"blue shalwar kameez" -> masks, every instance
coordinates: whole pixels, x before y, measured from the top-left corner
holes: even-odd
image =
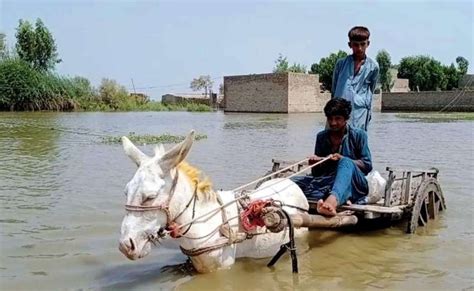
[[[324,199],[331,194],[337,197],[338,205],[344,204],[348,200],[357,203],[365,197],[368,193],[368,184],[365,176],[372,170],[371,154],[368,145],[368,140],[366,132],[360,129],[353,128],[348,124],[338,153],[344,157],[338,161],[328,160],[322,164],[312,168],[312,174],[307,176],[298,176],[291,178],[303,191],[309,201],[314,202],[320,199]],[[326,129],[317,134],[314,154],[320,157],[325,157],[333,153],[330,138],[330,130]],[[364,170],[359,169],[353,160],[361,160],[364,165]]]
[[[354,76],[354,59],[352,54],[346,57],[338,60],[334,69],[332,87],[331,93],[333,98],[338,97],[343,98],[351,102],[352,106],[352,112],[348,123],[354,128],[359,128],[367,131],[368,126],[371,116],[372,97],[376,86],[379,72],[379,68],[377,63],[368,57],[366,57],[364,62],[360,68],[358,73]]]

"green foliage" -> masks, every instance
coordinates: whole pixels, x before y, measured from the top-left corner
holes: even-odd
[[[286,57],[285,57],[281,54],[279,54],[279,56],[275,62],[275,66],[273,70],[273,73],[279,73],[288,72],[289,66],[288,62]]]
[[[469,63],[467,59],[461,56],[459,56],[456,58],[456,62],[458,66],[460,74],[463,75],[467,74]]]
[[[115,110],[119,109],[119,106],[127,107],[127,103],[133,103],[133,99],[129,98],[129,94],[125,87],[118,84],[115,80],[111,80],[106,78],[102,79],[102,80],[98,90],[99,92],[99,100],[106,105]]]
[[[422,91],[435,90],[441,89],[446,86],[446,80],[441,63],[431,57],[425,56],[416,56],[412,57],[408,57],[402,58],[399,66],[398,75],[399,78],[404,78],[409,79],[409,86],[412,91],[417,91],[418,89]]]
[[[70,110],[76,108],[74,88],[74,84],[67,79],[50,73],[46,73],[35,70],[27,63],[21,59],[13,58],[8,58],[0,61],[0,110]]]
[[[208,93],[211,88],[212,90],[213,82],[210,76],[208,75],[202,75],[197,78],[194,78],[191,83],[190,86],[190,88],[194,91],[198,91],[202,89],[205,89],[205,95],[208,96]]]
[[[16,35],[17,42],[16,43],[16,50],[18,57],[36,69],[46,71],[54,68],[57,63],[61,62],[56,51],[56,46],[55,41],[52,35],[39,18],[35,24],[35,28],[27,21],[20,20]]]
[[[445,89],[450,90],[454,89],[458,87],[459,80],[461,75],[460,76],[460,72],[457,69],[454,64],[449,65],[451,66],[443,66],[443,71],[445,76],[446,82],[446,87],[442,89]]]
[[[4,33],[0,33],[0,59],[2,59],[6,57],[8,55],[6,41],[6,35]]]
[[[414,119],[423,121],[428,122],[438,122],[461,121],[474,121],[474,112],[459,112],[443,113],[433,112],[429,113],[421,112],[415,113],[400,113],[395,116],[401,118],[410,119]]]
[[[275,66],[273,70],[273,73],[283,73],[290,72],[301,73],[305,73],[308,71],[307,70],[306,66],[298,63],[293,63],[293,65],[289,66],[289,64],[286,57],[285,57],[281,54],[279,54],[279,56],[275,62]]]
[[[334,70],[337,60],[338,60],[347,56],[346,52],[340,50],[336,53],[332,53],[327,57],[321,58],[319,63],[314,63],[311,67],[310,73],[319,75],[319,79],[322,84],[326,90],[331,90],[333,74]]]
[[[34,28],[28,21],[20,20],[16,35],[17,40],[16,47],[17,56],[10,56],[6,49],[5,34],[0,33],[0,110],[74,110],[97,111],[128,111],[132,110],[149,111],[169,111],[173,110],[194,111],[212,111],[208,105],[189,103],[170,106],[164,105],[160,102],[149,102],[149,97],[142,93],[129,94],[125,87],[119,85],[115,80],[103,79],[98,89],[93,88],[88,79],[81,77],[66,78],[51,72],[58,60],[53,37],[43,23],[38,19]],[[213,86],[209,76],[200,76],[203,86]]]
[[[418,89],[422,91],[439,90],[451,90],[457,88],[459,80],[467,71],[468,67],[468,61],[462,57],[458,57],[456,60],[458,68],[453,64],[449,66],[444,66],[438,61],[431,57],[425,56],[413,56],[409,57],[406,57],[401,60],[398,71],[398,78],[405,78],[409,79],[409,85],[411,90],[415,91]]]
[[[307,73],[307,67],[304,65],[297,63],[293,63],[293,65],[289,67],[288,71],[290,72],[299,73]]]
[[[382,50],[377,53],[376,60],[378,62],[380,71],[380,82],[382,86],[382,91],[386,92],[390,92],[391,89],[394,83],[393,84],[392,77],[390,72],[391,66],[391,60],[390,56],[388,52],[384,50]]]

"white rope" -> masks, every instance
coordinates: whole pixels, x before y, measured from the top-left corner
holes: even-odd
[[[292,168],[294,166],[304,162],[308,161],[308,158],[307,158],[300,161],[290,165],[285,168],[279,170],[275,172],[273,172],[265,176],[252,181],[244,185],[238,187],[230,191],[234,192],[238,191],[247,187],[253,184],[263,180],[277,174]]]
[[[241,198],[247,195],[248,194],[243,194],[241,195],[236,197],[232,200],[216,208],[211,210],[208,212],[197,217],[186,223],[180,225],[175,228],[179,229],[187,226],[202,218],[207,217],[205,216],[212,215],[203,221],[205,221],[210,218],[216,213],[220,211],[224,208],[236,202]],[[311,168],[321,164],[326,161],[332,158],[332,155],[329,155],[316,163],[309,166],[293,174],[286,178],[290,178],[299,174]],[[252,182],[256,183],[254,182],[259,181],[262,179],[258,179]],[[276,184],[273,184],[269,186],[273,186]],[[278,170],[277,172],[271,174],[273,174],[279,172]],[[304,159],[303,161],[307,160],[308,159]],[[262,188],[261,190],[265,189],[266,188]],[[236,188],[237,189],[241,187]]]
[[[471,84],[473,80],[472,77],[468,82],[454,98],[446,105],[439,111],[437,112],[439,113],[443,112],[446,109],[453,106],[450,105],[453,104],[458,98],[462,97],[466,93],[467,89]]]

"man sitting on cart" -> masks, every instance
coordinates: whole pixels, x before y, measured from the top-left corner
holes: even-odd
[[[330,216],[335,216],[337,206],[352,202],[356,203],[368,194],[368,183],[365,176],[373,169],[366,131],[351,127],[348,123],[351,112],[351,102],[341,98],[333,98],[325,105],[324,110],[329,128],[323,130],[317,134],[314,155],[309,157],[309,163],[313,164],[330,155],[331,159],[312,168],[312,175],[292,177],[292,179],[303,191],[309,202],[316,203],[316,209],[319,214]]]

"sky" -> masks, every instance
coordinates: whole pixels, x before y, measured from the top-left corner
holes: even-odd
[[[215,82],[214,91],[217,91],[223,76],[248,74],[267,73],[272,71],[279,54],[286,56],[290,63],[301,63],[310,68],[312,64],[338,50],[349,52],[347,34],[350,28],[356,25],[367,26],[371,32],[371,44],[368,50],[368,56],[374,58],[378,50],[385,49],[390,53],[393,63],[398,63],[404,56],[421,55],[430,55],[444,64],[454,63],[457,56],[464,56],[470,63],[469,73],[474,73],[474,1],[261,1],[104,1],[86,1],[0,0],[0,31],[6,33],[8,45],[13,47],[19,19],[34,21],[40,17],[55,38],[59,55],[62,61],[55,69],[61,75],[86,77],[95,85],[99,84],[102,78],[114,79],[132,91],[141,92],[159,100],[162,94],[192,92],[189,86],[192,79],[201,75],[210,75]]]

